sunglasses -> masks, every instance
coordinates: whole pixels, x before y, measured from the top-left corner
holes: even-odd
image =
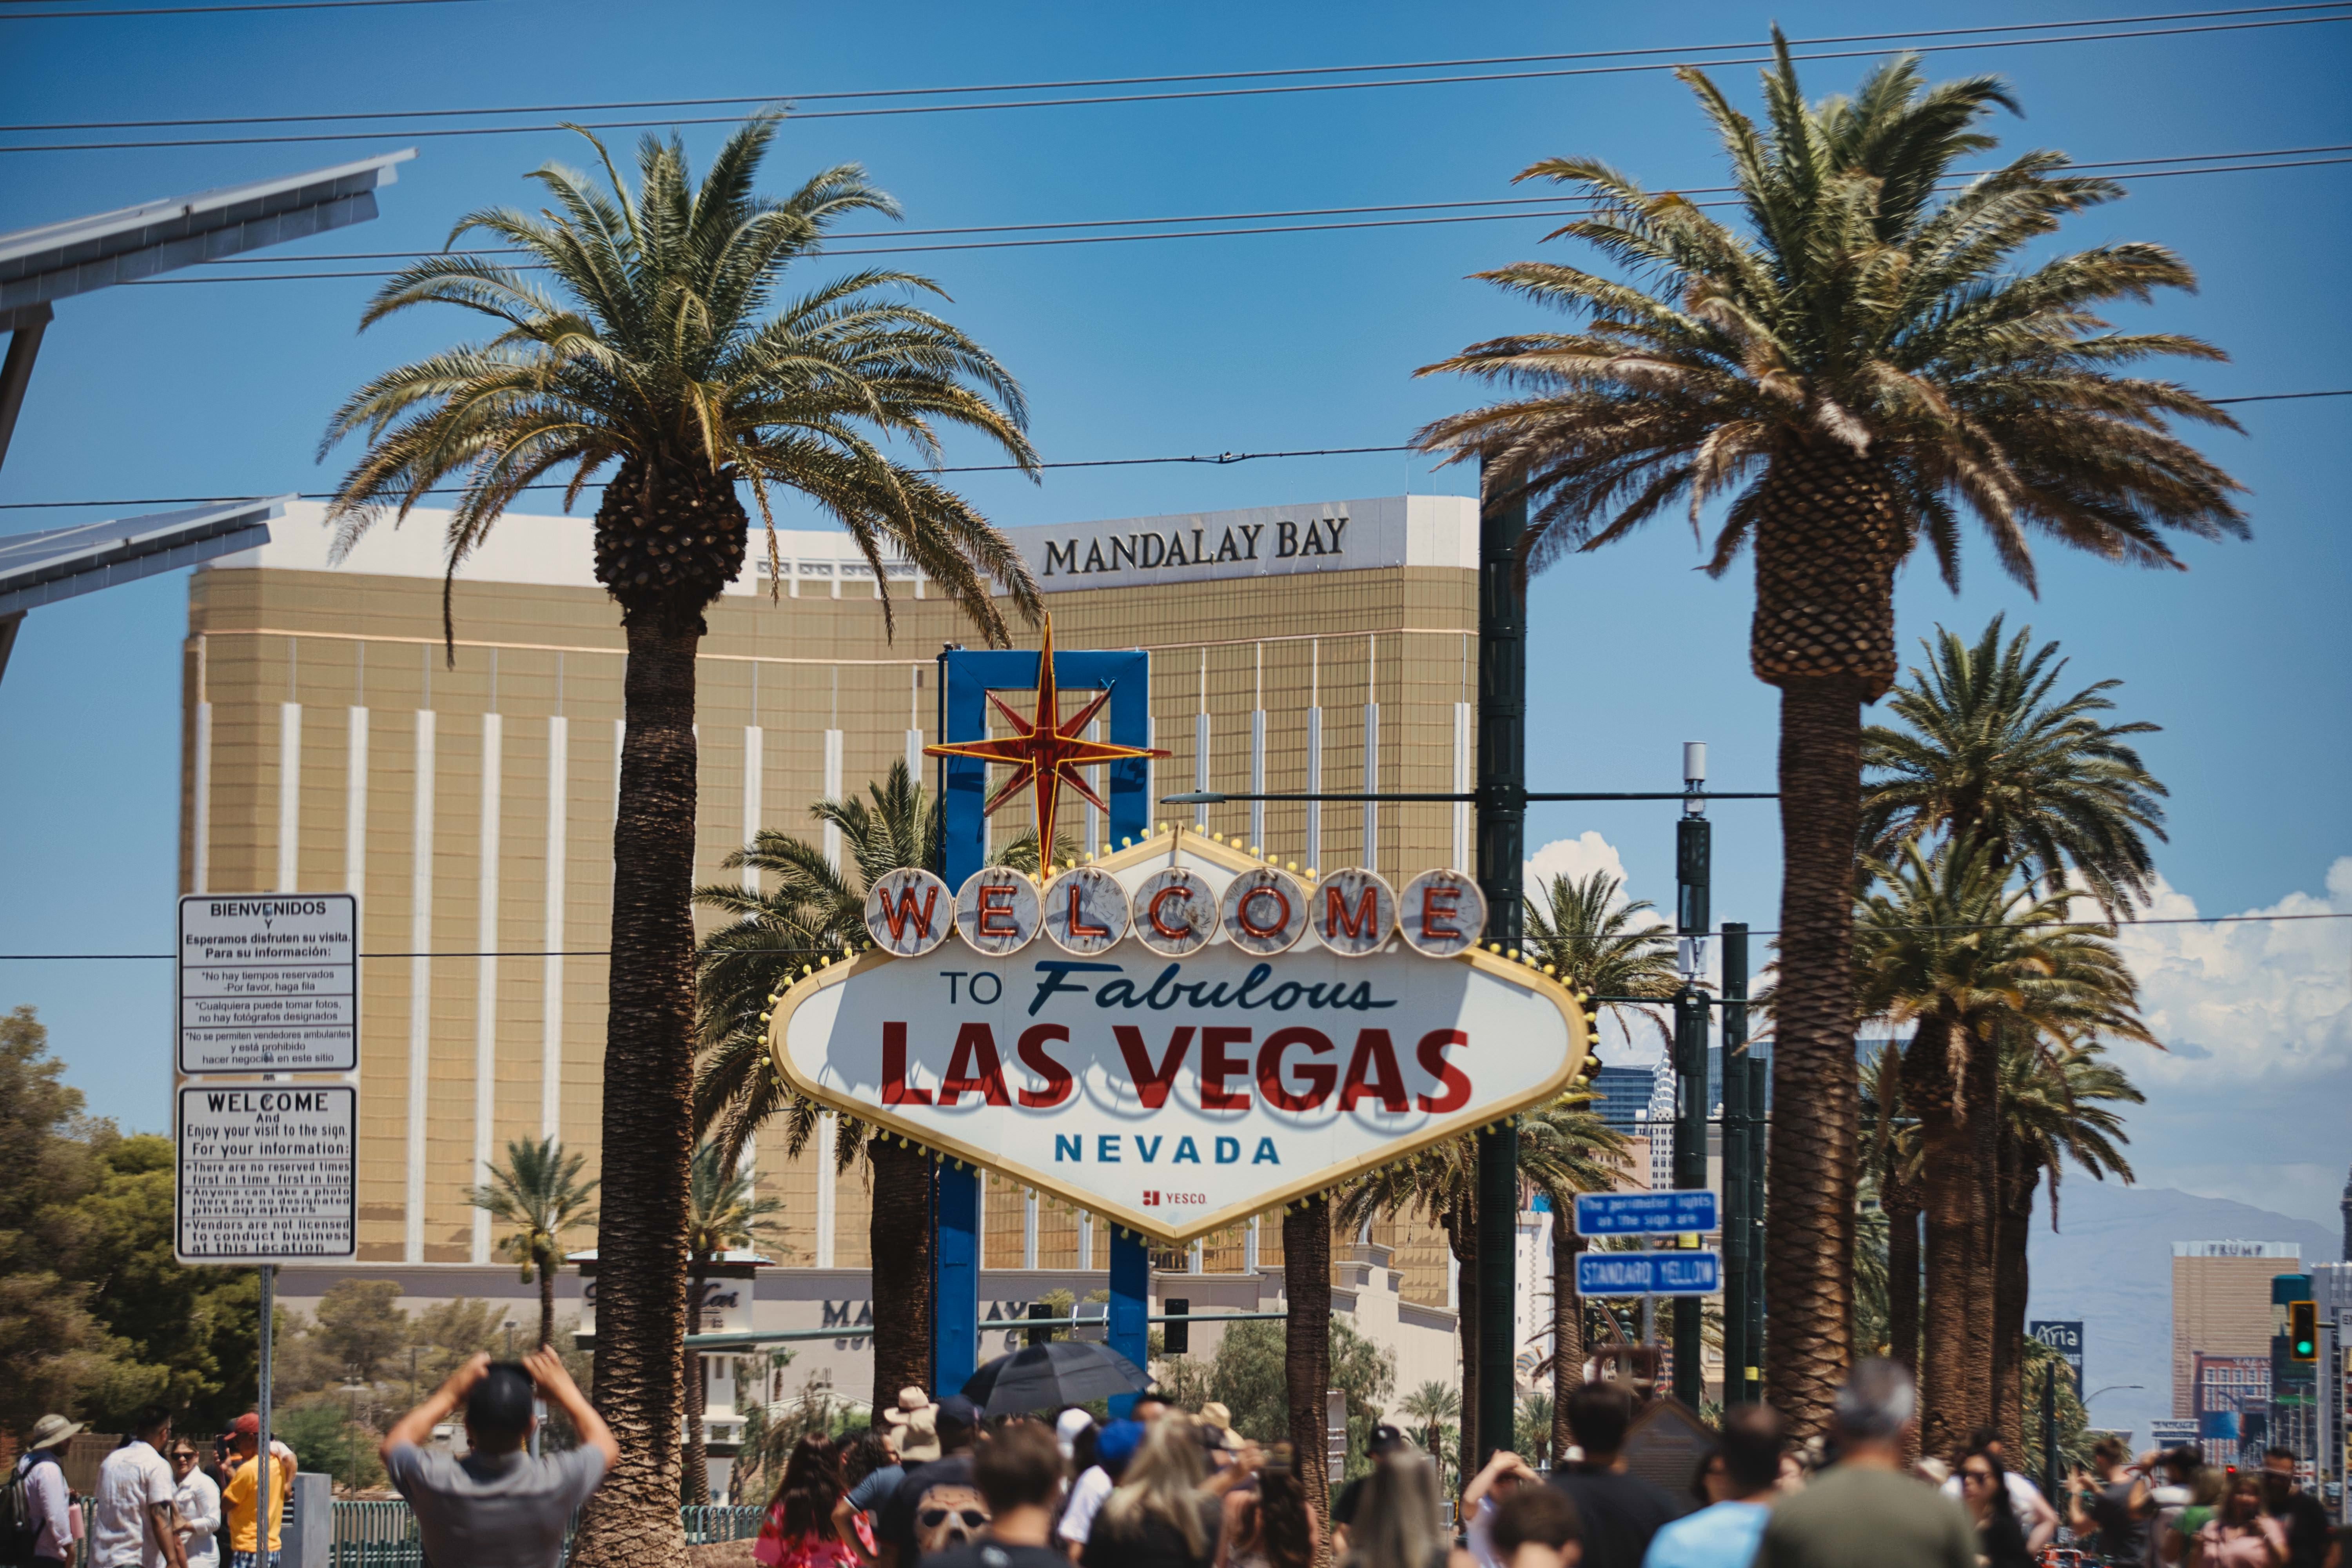
[[[922,1510],[919,1514],[919,1523],[925,1532],[935,1530],[950,1517],[959,1519],[969,1529],[977,1531],[990,1523],[990,1515],[976,1510]]]
[[[1963,1483],[1990,1484],[1995,1479],[1990,1470],[1971,1468],[1962,1470]]]

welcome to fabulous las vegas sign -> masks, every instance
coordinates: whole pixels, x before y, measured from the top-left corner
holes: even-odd
[[[1590,1048],[1586,1022],[1566,988],[1525,962],[1478,947],[1486,913],[1474,881],[1455,870],[1426,872],[1398,890],[1369,870],[1301,879],[1217,841],[1165,832],[1043,883],[1001,867],[978,871],[955,890],[924,870],[881,878],[866,897],[870,950],[799,978],[781,994],[770,1016],[769,1048],[786,1083],[813,1100],[1045,1193],[1174,1246],[1559,1095]]]

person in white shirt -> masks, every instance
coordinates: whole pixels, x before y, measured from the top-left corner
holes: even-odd
[[[2007,1464],[1998,1434],[1990,1427],[1979,1427],[1970,1435],[1970,1448],[1985,1448],[2002,1460],[2003,1481],[2013,1513],[2025,1532],[2028,1552],[2038,1553],[2053,1541],[2060,1521],[2056,1510],[2032,1479]],[[1944,1495],[1956,1500],[1963,1500],[1962,1479],[1956,1473],[1939,1485]]]
[[[50,1413],[37,1421],[25,1444],[26,1451],[16,1466],[16,1474],[24,1476],[30,1506],[28,1523],[33,1527],[32,1555],[35,1564],[52,1563],[61,1568],[75,1557],[75,1542],[70,1521],[71,1499],[58,1450],[85,1427],[59,1415]]]
[[[173,1440],[166,1456],[177,1482],[174,1499],[174,1510],[188,1568],[216,1568],[219,1561],[219,1534],[224,1521],[219,1486],[200,1468],[198,1449],[193,1440],[182,1436]]]
[[[158,1449],[171,1440],[171,1414],[161,1405],[150,1405],[134,1417],[131,1439],[106,1458],[99,1479],[89,1562],[91,1568],[188,1568],[173,1510],[177,1487],[170,1466]]]

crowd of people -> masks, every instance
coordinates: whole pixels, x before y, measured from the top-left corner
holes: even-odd
[[[1249,1441],[1216,1403],[1187,1412],[1148,1392],[1113,1420],[1077,1408],[991,1417],[967,1399],[908,1388],[862,1434],[801,1436],[786,1455],[752,1552],[763,1568],[1311,1568],[1326,1540],[1344,1568],[2027,1568],[2064,1528],[2110,1568],[2352,1568],[2320,1501],[2298,1487],[2293,1453],[2273,1447],[2259,1472],[2215,1469],[2191,1448],[2140,1456],[2105,1440],[2054,1501],[2007,1463],[1997,1434],[1980,1430],[1954,1458],[1916,1458],[1914,1383],[1894,1362],[1866,1361],[1839,1391],[1828,1437],[1798,1447],[1764,1405],[1730,1410],[1681,1497],[1630,1471],[1624,1453],[1638,1405],[1622,1384],[1590,1383],[1570,1394],[1564,1412],[1575,1447],[1548,1476],[1500,1451],[1462,1489],[1457,1523],[1444,1510],[1436,1466],[1396,1426],[1372,1427],[1368,1470],[1336,1491],[1327,1521],[1306,1495],[1288,1444]],[[550,1350],[515,1364],[475,1357],[391,1428],[381,1447],[388,1476],[415,1510],[425,1560],[436,1568],[556,1568],[569,1521],[620,1456],[615,1439]],[[6,1560],[65,1568],[87,1543],[90,1568],[277,1568],[295,1456],[274,1442],[264,1490],[257,1418],[244,1415],[205,1454],[153,1408],[103,1463],[88,1521],[67,1487],[58,1456],[81,1426],[53,1415],[36,1424],[10,1481]],[[530,1451],[538,1400],[566,1415],[581,1443],[545,1456]],[[461,1415],[467,1442],[462,1455],[434,1445],[435,1428]]]
[[[2348,1568],[2319,1502],[2295,1486],[2292,1456],[2275,1448],[2263,1474],[2230,1475],[2205,1468],[2193,1450],[2134,1458],[2112,1443],[2097,1450],[2097,1472],[2077,1471],[2056,1503],[2007,1463],[1997,1434],[1979,1431],[1953,1459],[1916,1458],[1916,1386],[1899,1364],[1874,1360],[1859,1364],[1838,1394],[1831,1433],[1801,1447],[1768,1405],[1737,1406],[1727,1415],[1682,1496],[1631,1472],[1624,1451],[1639,1405],[1622,1384],[1598,1382],[1574,1391],[1564,1412],[1574,1443],[1566,1462],[1544,1475],[1514,1453],[1499,1452],[1461,1489],[1457,1523],[1443,1510],[1437,1468],[1398,1427],[1372,1427],[1369,1470],[1336,1490],[1327,1521],[1334,1561],[1349,1568],[2022,1568],[2067,1529],[2112,1568]],[[992,1419],[960,1397],[932,1402],[911,1387],[870,1431],[845,1439],[806,1435],[791,1450],[754,1552],[763,1568],[1309,1568],[1328,1530],[1300,1487],[1286,1444],[1263,1447],[1234,1433],[1221,1405],[1183,1412],[1148,1394],[1123,1417],[1102,1423],[1083,1409]]]

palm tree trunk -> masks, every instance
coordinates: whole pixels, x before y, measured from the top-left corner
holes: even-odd
[[[1478,1385],[1479,1299],[1475,1203],[1465,1201],[1449,1218],[1445,1226],[1456,1262],[1459,1338],[1461,1359],[1461,1451],[1458,1457],[1457,1488],[1476,1471],[1475,1423]],[[1433,1460],[1443,1466],[1442,1456],[1432,1454]]]
[[[1800,1438],[1823,1432],[1852,1354],[1853,1206],[1857,1175],[1858,1092],[1851,948],[1859,804],[1861,705],[1867,689],[1858,679],[1788,680],[1782,687],[1779,767],[1784,869],[1769,1155],[1771,1181],[1764,1261],[1766,1300],[1771,1304],[1765,1393]]]
[[[1993,1423],[1997,1335],[1996,1250],[1999,1221],[1999,1041],[1997,1026],[1974,1029],[1966,1068],[1970,1237],[1966,1294],[1968,1315],[1966,1421],[1969,1430]]]
[[[553,1347],[555,1336],[555,1287],[554,1268],[543,1259],[537,1270],[540,1300],[540,1324],[539,1345]]]
[[[1585,1356],[1582,1301],[1575,1290],[1577,1258],[1587,1247],[1586,1238],[1574,1231],[1571,1208],[1564,1208],[1560,1201],[1569,1194],[1556,1194],[1553,1200],[1552,1341],[1553,1346],[1552,1390],[1551,1462],[1556,1466],[1572,1440],[1566,1420],[1570,1398],[1582,1383]]]
[[[2028,1163],[2023,1146],[2015,1139],[2002,1138],[2002,1190],[1996,1235],[1993,1329],[1995,1348],[1992,1425],[2000,1431],[2008,1452],[2022,1453],[2023,1399],[2021,1351],[2030,1292],[2028,1242],[2040,1170]]]
[[[1969,1319],[1981,1308],[1968,1298],[1978,1227],[1974,1196],[1979,1186],[1972,1167],[1972,1129],[1961,1120],[1948,1057],[1956,1025],[1938,1014],[1923,1019],[1905,1058],[1904,1100],[1919,1120],[1926,1232],[1925,1321],[1922,1352],[1920,1444],[1923,1453],[1947,1460],[1957,1454],[1974,1422],[1969,1407]]]
[[[931,1321],[933,1314],[930,1247],[931,1163],[924,1153],[877,1137],[868,1143],[873,1198],[869,1228],[874,1327],[874,1412],[891,1409],[902,1386],[924,1387],[936,1398],[954,1390],[930,1389]]]
[[[702,1355],[698,1351],[685,1350],[683,1366],[685,1392],[684,1445],[681,1500],[688,1506],[706,1506],[709,1500],[705,1423],[707,1398]],[[688,1329],[689,1333],[702,1331],[702,1307],[707,1294],[706,1254],[695,1253],[690,1266]]]
[[[1317,1555],[1318,1568],[1330,1561],[1327,1414],[1329,1366],[1331,1238],[1328,1199],[1319,1194],[1296,1204],[1283,1215],[1284,1277],[1287,1316],[1285,1326],[1285,1381],[1295,1473],[1309,1507],[1324,1526],[1322,1544]]]
[[[1919,1374],[1921,1249],[1920,1245],[1921,1193],[1916,1182],[1889,1182],[1883,1194],[1889,1225],[1888,1264],[1888,1314],[1891,1357],[1910,1372],[1916,1380]]]
[[[696,815],[695,660],[701,618],[642,609],[626,616],[625,720],[616,826],[602,1130],[595,1399],[619,1443],[620,1458],[587,1505],[570,1561],[583,1568],[679,1568],[686,1559],[678,1510],[686,1250],[684,1235],[692,1138],[689,1090],[693,1077],[694,940],[690,903]]]

